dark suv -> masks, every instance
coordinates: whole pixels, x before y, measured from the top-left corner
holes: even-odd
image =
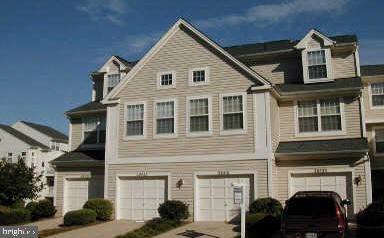
[[[287,201],[282,215],[281,232],[283,238],[326,238],[334,237],[343,238],[348,225],[345,206],[351,203],[347,200],[342,200],[340,196],[335,192],[317,191],[305,191],[301,192],[298,192]]]

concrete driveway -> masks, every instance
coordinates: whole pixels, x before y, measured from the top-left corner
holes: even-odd
[[[156,238],[214,238],[234,238],[238,233],[233,231],[233,229],[236,225],[229,224],[221,222],[194,222],[175,229],[168,232],[155,237]]]
[[[60,226],[63,222],[63,218],[61,217],[57,218],[51,218],[38,221],[26,224],[24,225],[27,226],[37,226],[39,231],[48,229],[52,229],[59,228],[59,224]]]
[[[117,221],[112,221],[100,224],[82,228],[62,233],[55,235],[49,237],[52,238],[78,238],[76,237],[83,238],[113,238],[118,235],[125,234],[125,233],[138,228],[142,226],[145,223],[137,223],[132,221],[121,220]]]

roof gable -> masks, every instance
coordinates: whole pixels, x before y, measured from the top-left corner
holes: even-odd
[[[311,29],[302,40],[299,41],[295,46],[296,49],[303,49],[307,48],[308,43],[313,39],[313,36],[315,36],[323,41],[323,45],[326,46],[332,46],[336,43],[335,42],[324,34],[320,32],[315,29]]]
[[[0,129],[1,129],[11,135],[29,145],[39,147],[43,149],[48,149],[48,147],[41,143],[24,134],[13,128],[9,126],[0,124]]]
[[[129,62],[126,60],[118,56],[112,56],[96,71],[100,73],[105,72],[107,72],[109,67],[111,63],[116,62],[120,65],[121,69],[121,70],[125,70],[129,69],[133,67],[133,63]]]
[[[39,124],[25,121],[20,121],[20,122],[37,131],[55,140],[66,142],[68,142],[68,137],[64,134],[51,127],[44,125]]]
[[[183,19],[179,19],[161,38],[144,56],[131,70],[111,92],[106,96],[102,102],[107,104],[110,100],[112,101],[119,93],[123,89],[127,82],[135,76],[143,67],[168,41],[177,31],[178,29],[182,28],[192,34],[193,34],[196,39],[203,42],[208,46],[217,51],[223,57],[228,61],[236,65],[239,69],[244,71],[246,73],[256,81],[263,87],[270,87],[270,83],[268,81],[234,57],[213,41],[211,40]]]

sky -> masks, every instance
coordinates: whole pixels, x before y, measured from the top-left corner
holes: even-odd
[[[312,28],[316,28],[328,35],[355,34],[359,37],[361,64],[375,64],[384,63],[384,1],[380,0],[249,0],[196,0],[192,1],[182,0],[48,0],[33,1],[29,0],[2,0],[0,6],[0,124],[11,124],[19,120],[24,120],[49,125],[65,133],[68,133],[68,121],[63,112],[90,101],[91,97],[91,81],[88,74],[96,70],[112,55],[118,55],[129,60],[138,60],[160,38],[179,17],[183,17],[211,38],[223,46],[286,39],[300,39]]]

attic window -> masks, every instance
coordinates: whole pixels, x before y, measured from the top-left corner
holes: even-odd
[[[325,50],[319,50],[315,51],[311,51],[307,52],[308,66],[308,75],[310,80],[315,79],[322,79],[327,78],[327,67],[326,63]]]
[[[108,82],[108,89],[107,89],[109,93],[119,82],[121,77],[120,73],[115,73],[117,74],[110,74],[107,76]]]

